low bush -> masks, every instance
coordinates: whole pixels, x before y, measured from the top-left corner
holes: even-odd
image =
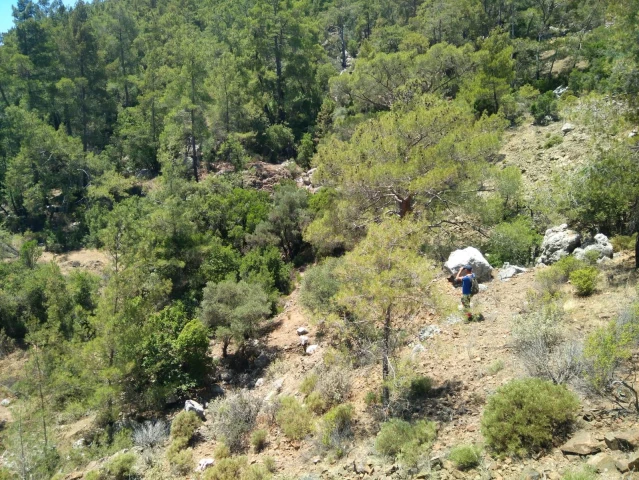
[[[558,269],[553,266],[542,269],[537,272],[535,278],[535,286],[542,300],[551,300],[556,298],[560,295],[561,288],[565,281],[563,273]]]
[[[634,250],[636,241],[637,234],[636,233],[631,236],[625,236],[621,235],[615,236],[610,239],[610,243],[612,244],[614,251],[618,252],[628,250]]]
[[[570,272],[570,281],[576,290],[576,294],[583,297],[592,295],[596,289],[598,273],[599,273],[596,267],[589,267],[580,269]]]
[[[206,470],[203,476],[203,480],[238,480],[242,479],[242,475],[247,463],[246,457],[242,456],[237,457],[229,457],[220,459],[214,466]]]
[[[246,449],[246,438],[249,432],[254,428],[256,419],[262,405],[262,400],[256,396],[247,392],[241,391],[212,401],[209,407],[210,430],[215,438],[224,442],[232,452],[240,452]]]
[[[192,411],[181,411],[174,419],[171,425],[171,436],[173,439],[180,438],[186,438],[188,443],[197,429],[202,423],[199,417]]]
[[[432,379],[428,377],[424,376],[419,376],[419,377],[412,379],[409,386],[411,396],[418,398],[422,398],[428,396],[432,388]]]
[[[213,452],[213,456],[216,461],[218,461],[224,458],[227,458],[231,456],[231,452],[229,448],[226,444],[222,443],[218,443]]]
[[[523,455],[551,447],[554,439],[564,437],[573,423],[579,403],[575,395],[562,386],[536,378],[528,378],[521,380],[515,380],[502,387],[488,400],[482,419],[482,433],[490,448],[499,454]]]
[[[277,467],[275,459],[271,457],[268,456],[263,459],[263,464],[267,470],[271,473],[274,473],[277,469]]]
[[[316,414],[320,414],[327,410],[327,402],[324,400],[319,392],[313,391],[305,400],[305,404],[312,412]]]
[[[563,137],[559,135],[553,135],[548,138],[548,139],[543,146],[544,149],[548,149],[561,144],[563,143]]]
[[[156,421],[146,421],[141,424],[137,424],[133,426],[132,437],[134,444],[138,446],[153,447],[162,444],[167,438],[169,434],[169,426],[165,420],[158,420]]]
[[[310,395],[314,391],[318,381],[318,375],[315,373],[311,373],[305,377],[300,386],[300,392],[305,395]]]
[[[300,387],[300,391],[306,395],[305,403],[310,410],[318,414],[322,413],[333,406],[343,403],[347,398],[350,392],[351,383],[348,368],[344,362],[338,360],[334,363],[326,361],[316,367],[314,372],[307,376],[303,381]]]
[[[128,452],[130,453],[123,453],[115,456],[105,465],[105,471],[107,478],[115,480],[123,480],[128,479],[135,474],[134,467],[136,460],[135,454]]]
[[[271,472],[263,465],[250,465],[242,474],[241,480],[267,480],[271,478]]]
[[[297,399],[289,396],[290,397],[282,397],[276,414],[276,421],[285,436],[293,440],[301,440],[311,433],[312,429],[312,416],[308,409],[301,405]]]
[[[551,267],[557,270],[561,273],[561,277],[562,281],[566,282],[570,277],[571,273],[575,271],[583,268],[587,266],[587,263],[583,261],[572,255],[564,256]]]
[[[488,375],[495,375],[503,369],[505,365],[503,360],[499,359],[497,359],[489,365],[486,371]]]
[[[563,475],[560,480],[596,480],[599,478],[595,471],[590,467],[584,467],[580,470],[576,471],[572,470],[565,473]]]
[[[429,448],[436,436],[436,427],[434,423],[423,420],[418,421],[413,424],[400,419],[391,419],[383,424],[379,433],[376,438],[375,447],[378,453],[385,456],[398,459],[409,464],[415,464],[420,456]]]
[[[188,449],[184,449],[177,452],[168,457],[169,462],[174,473],[178,474],[183,476],[188,474],[192,470],[193,464],[193,452],[190,448]]]
[[[558,119],[558,105],[556,97],[552,91],[548,91],[539,95],[535,101],[531,104],[530,111],[534,118],[535,124],[540,125],[546,125],[550,122]]]
[[[351,429],[353,413],[353,406],[350,404],[345,404],[334,407],[325,414],[322,419],[320,429],[320,440],[322,447],[332,450],[339,459],[346,453],[345,443],[352,435]]]
[[[314,314],[324,313],[325,314],[336,309],[334,297],[339,289],[340,284],[338,279],[334,272],[342,260],[335,258],[330,258],[318,265],[308,269],[303,278],[300,287],[300,303],[307,309]]]
[[[267,435],[267,431],[262,429],[258,429],[251,434],[251,444],[256,452],[261,452],[265,448],[266,444]]]
[[[452,448],[449,457],[450,461],[460,470],[468,470],[477,467],[481,460],[481,448],[475,445],[460,445]]]
[[[493,230],[490,237],[488,251],[491,255],[491,261],[497,266],[501,266],[505,262],[518,265],[526,265],[530,264],[534,253],[542,238],[532,227],[531,221],[525,217],[518,217],[515,221],[498,224]]]

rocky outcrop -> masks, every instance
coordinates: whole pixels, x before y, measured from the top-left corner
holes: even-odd
[[[204,417],[204,406],[199,403],[193,400],[186,400],[185,404],[185,408],[184,408],[186,412],[192,411],[201,418],[203,419]]]
[[[581,236],[578,232],[568,229],[567,223],[547,230],[544,237],[541,247],[541,254],[536,263],[549,265],[556,262],[562,258],[571,254],[577,248],[581,245]]]
[[[584,242],[583,248],[577,248],[573,251],[573,255],[579,259],[584,260],[589,256],[587,252],[597,252],[597,259],[598,261],[604,258],[613,258],[613,245],[609,242],[608,237],[603,234],[597,234],[591,242],[586,243]]]
[[[560,449],[564,454],[581,455],[591,455],[600,452],[602,446],[600,442],[596,440],[590,432],[582,431],[576,433],[573,437],[560,447]]]
[[[445,270],[454,278],[457,274],[462,266],[469,264],[473,267],[473,272],[476,276],[478,281],[489,281],[492,277],[492,267],[484,257],[479,250],[473,247],[467,247],[467,248],[453,251],[444,265]]]
[[[639,429],[632,429],[620,432],[620,431],[605,433],[604,440],[608,448],[612,450],[632,451],[639,447]]]

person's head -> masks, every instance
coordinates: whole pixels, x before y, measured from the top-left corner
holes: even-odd
[[[468,264],[464,266],[464,269],[466,272],[468,274],[472,273],[472,265]]]

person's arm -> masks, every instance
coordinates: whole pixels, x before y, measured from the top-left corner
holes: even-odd
[[[464,269],[464,267],[461,267],[455,279],[455,281],[460,281],[462,277],[461,275]]]

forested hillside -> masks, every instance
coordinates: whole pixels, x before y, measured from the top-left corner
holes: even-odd
[[[413,443],[384,452],[414,473],[436,433],[410,399],[431,389],[427,377],[414,378],[401,353],[406,323],[427,313],[445,318],[451,310],[438,289],[439,264],[454,249],[472,245],[482,249],[493,266],[534,264],[545,229],[566,222],[586,236],[612,235],[616,249],[636,248],[639,266],[639,151],[635,126],[639,91],[639,5],[638,1],[559,0],[96,0],[66,8],[60,0],[18,0],[13,10],[14,26],[0,39],[0,357],[13,360],[2,376],[2,394],[14,404],[0,437],[5,452],[0,478],[63,478],[69,471],[130,446],[143,421],[168,415],[185,399],[212,400],[224,375],[238,389],[254,386],[256,377],[279,357],[264,340],[279,324],[272,319],[284,309],[282,298],[298,287],[306,318],[322,329],[326,352],[319,377],[357,376],[358,367],[380,362],[379,381],[367,397],[376,433],[384,421]],[[285,426],[286,419],[325,414],[315,438],[323,454],[341,458],[351,437],[352,414],[345,391],[326,399],[314,390],[318,377],[301,387],[306,403],[285,396],[265,414],[296,442],[313,435],[311,427]],[[548,167],[547,181],[530,188],[526,174],[555,153],[536,155],[526,167],[502,153],[505,131],[510,139],[532,124],[539,129],[559,121],[568,123],[561,134],[547,133],[540,149],[551,153],[577,125],[583,131],[583,158],[579,166]],[[248,421],[235,431],[211,434],[226,444],[228,476],[212,469],[202,478],[268,478],[269,471],[249,468],[231,454],[244,452],[259,410],[237,394]],[[180,415],[161,478],[187,476],[194,465],[190,448],[198,419]],[[58,264],[40,260],[44,251],[57,254],[88,248],[104,251],[110,262],[103,270],[63,272]],[[547,291],[531,296],[529,308],[553,316],[560,298],[557,289],[576,270],[598,275],[597,267],[582,259],[568,271],[552,270]],[[591,344],[590,359],[600,367],[630,360],[639,328],[611,337],[626,342],[606,354]],[[86,450],[73,449],[55,434],[59,427],[86,420]],[[272,188],[253,188],[251,178],[266,169],[274,164],[285,178]],[[130,458],[122,462],[88,478],[132,478]],[[528,446],[491,446],[493,452],[522,455]],[[215,426],[223,425],[229,406],[218,406]],[[606,375],[588,377],[603,392]],[[549,443],[530,447],[536,454]]]

